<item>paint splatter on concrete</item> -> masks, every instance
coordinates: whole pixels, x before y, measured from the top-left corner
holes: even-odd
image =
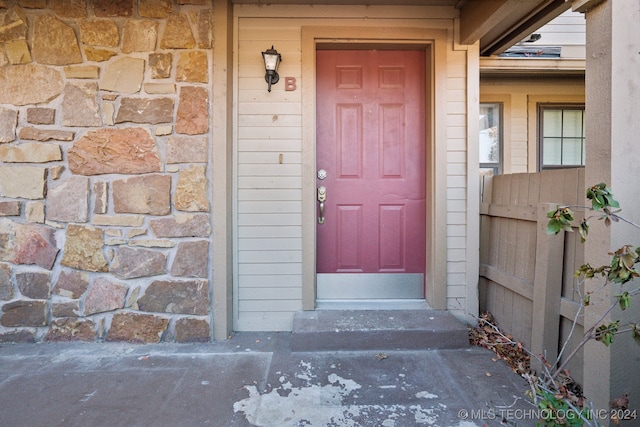
[[[242,412],[248,422],[255,426],[264,427],[290,427],[310,426],[323,427],[327,426],[354,427],[365,425],[380,425],[384,427],[397,427],[409,425],[440,426],[439,417],[444,414],[447,406],[437,401],[438,396],[425,390],[414,394],[413,402],[417,398],[421,400],[420,404],[401,405],[367,404],[356,404],[357,392],[363,387],[352,379],[344,378],[335,373],[328,373],[325,384],[315,381],[319,378],[313,371],[311,365],[303,361],[294,377],[302,382],[301,386],[295,388],[284,374],[278,378],[280,385],[273,388],[269,392],[260,393],[255,385],[244,386],[250,396],[233,404],[234,412]],[[475,423],[466,423],[456,427],[476,427]],[[428,404],[422,403],[428,400]]]
[[[417,392],[415,396],[418,398],[431,399],[438,398],[438,396],[425,391]]]

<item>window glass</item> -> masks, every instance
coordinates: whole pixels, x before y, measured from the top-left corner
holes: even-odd
[[[544,137],[562,137],[562,110],[551,110],[545,109],[543,112],[544,134],[543,132]]]
[[[583,105],[540,105],[539,109],[540,129],[540,147],[541,169],[551,168],[583,166],[585,158],[584,109]]]
[[[579,138],[564,138],[562,146],[562,157],[564,165],[582,165],[583,163],[582,157],[583,147],[583,140]]]
[[[583,122],[583,112],[579,110],[564,110],[562,113],[562,121],[563,125],[562,132],[562,136],[572,138],[570,137],[582,138]]]
[[[501,173],[502,146],[501,104],[495,103],[488,104],[484,103],[480,104],[479,149],[479,160],[481,172],[497,174]]]
[[[543,155],[543,161],[544,165],[562,165],[562,149],[561,138],[544,138]]]

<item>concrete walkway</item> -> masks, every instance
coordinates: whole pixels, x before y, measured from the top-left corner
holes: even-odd
[[[110,426],[379,426],[428,426],[461,427],[501,425],[502,416],[512,419],[517,426],[535,426],[534,407],[525,399],[526,383],[501,361],[493,361],[493,353],[479,348],[455,350],[291,352],[291,333],[238,333],[231,340],[209,344],[187,345],[162,344],[148,345],[86,343],[0,344],[0,426]]]

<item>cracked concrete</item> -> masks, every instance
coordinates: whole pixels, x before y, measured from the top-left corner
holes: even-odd
[[[525,397],[526,383],[502,362],[492,360],[494,353],[478,348],[455,350],[290,352],[291,333],[238,333],[229,341],[192,345],[158,344],[154,345],[57,343],[0,345],[0,425],[31,426],[243,426],[346,426],[378,426],[389,427],[422,426],[462,427],[502,425],[496,416],[502,408],[532,410]],[[517,426],[534,426],[535,420],[519,419]]]

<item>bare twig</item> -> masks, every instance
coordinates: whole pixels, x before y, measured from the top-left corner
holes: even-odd
[[[554,366],[560,361],[562,360],[562,357],[567,347],[570,342],[577,325],[578,325],[578,319],[582,313],[584,306],[584,300],[581,298],[581,302],[574,318],[572,324],[570,331],[562,346],[557,358],[556,364]]]
[[[600,324],[607,316],[618,304],[617,300],[616,302],[612,303],[611,305],[591,327],[585,332],[583,340],[577,345],[567,357],[554,372],[553,375],[555,377],[561,372],[565,369],[570,360],[585,346],[587,342],[596,337],[595,336],[596,329]]]
[[[587,342],[596,337],[596,329],[607,316],[619,305],[619,301],[614,301],[609,307],[591,327],[585,332],[583,340],[574,348],[565,361],[562,362],[558,368],[554,371],[553,376],[556,377],[558,373],[563,371],[566,367],[570,360],[585,346]],[[640,288],[639,290],[635,290],[629,293],[631,295],[635,295],[640,293]],[[630,329],[629,332],[633,331],[633,329]],[[619,334],[622,331],[618,331]]]

